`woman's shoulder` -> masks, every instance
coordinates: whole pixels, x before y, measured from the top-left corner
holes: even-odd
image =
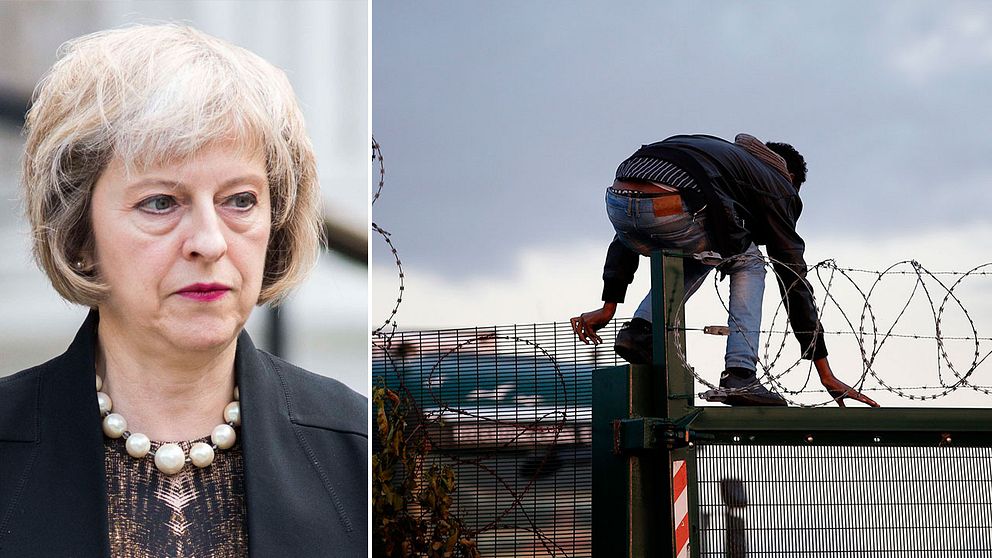
[[[51,361],[4,376],[0,376],[0,394],[5,396],[18,394],[25,389],[25,386],[37,383],[44,371]]]
[[[311,372],[264,351],[259,351],[263,358],[270,363],[277,373],[287,396],[291,419],[298,424],[348,433],[368,437],[369,422],[368,399],[350,388],[336,379]]]
[[[13,441],[25,441],[34,439],[35,434],[33,430],[36,426],[39,400],[41,393],[41,383],[46,372],[53,361],[51,361],[0,378],[0,399],[3,403],[0,407],[0,440]],[[30,425],[32,432],[28,433],[24,429],[25,425]]]

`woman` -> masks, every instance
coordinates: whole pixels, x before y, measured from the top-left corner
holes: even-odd
[[[187,27],[165,25],[133,27],[94,34],[72,41],[39,86],[27,118],[23,181],[36,258],[63,299],[92,309],[66,354],[0,381],[0,556],[216,556],[365,556],[367,547],[367,401],[336,381],[311,374],[255,348],[243,327],[255,305],[280,301],[314,266],[319,240],[319,196],[314,157],[295,96],[284,74],[256,55]]]

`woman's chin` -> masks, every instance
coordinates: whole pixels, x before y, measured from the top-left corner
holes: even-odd
[[[198,316],[188,320],[179,320],[169,324],[163,331],[164,336],[170,339],[172,345],[183,350],[200,352],[225,347],[235,341],[244,323],[231,317]]]

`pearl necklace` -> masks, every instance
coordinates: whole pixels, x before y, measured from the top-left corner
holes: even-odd
[[[127,430],[127,422],[121,414],[111,412],[113,404],[110,397],[102,391],[102,378],[96,375],[97,398],[102,419],[102,430],[107,437],[115,439],[123,437],[127,453],[133,457],[139,459],[151,454],[158,469],[166,475],[173,475],[181,471],[188,462],[199,468],[205,468],[213,463],[216,449],[228,449],[233,446],[236,440],[235,426],[240,426],[241,422],[238,386],[234,388],[233,395],[234,400],[226,406],[223,412],[224,423],[216,426],[211,433],[211,444],[200,442],[193,443],[187,455],[178,444],[169,442],[161,445],[155,452],[151,452],[151,442],[147,435],[136,432],[132,433]]]

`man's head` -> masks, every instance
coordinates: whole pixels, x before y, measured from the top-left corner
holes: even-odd
[[[766,142],[766,146],[785,160],[788,170],[792,178],[792,183],[798,190],[805,181],[807,176],[807,166],[804,157],[791,145],[786,143],[772,142]]]

